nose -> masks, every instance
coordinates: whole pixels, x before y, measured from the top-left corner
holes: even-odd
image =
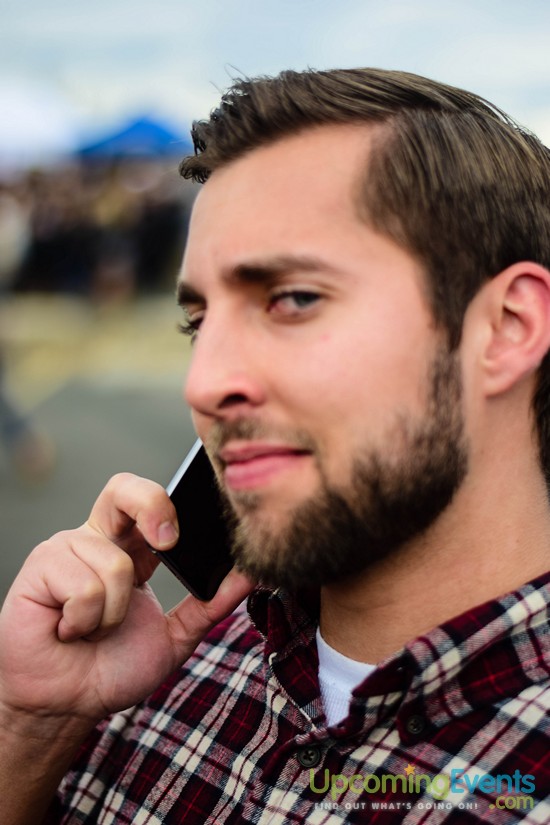
[[[194,413],[209,418],[230,418],[245,415],[265,402],[265,392],[262,371],[258,358],[257,343],[249,340],[243,325],[237,325],[234,319],[229,319],[229,324],[213,318],[204,320],[194,345],[185,385],[185,398]]]

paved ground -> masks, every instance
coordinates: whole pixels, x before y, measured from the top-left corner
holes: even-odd
[[[188,358],[188,346],[175,330],[178,314],[171,296],[100,310],[75,301],[33,299],[5,304],[0,311],[0,334],[7,343],[9,384],[12,394],[56,444],[57,463],[48,481],[35,485],[25,484],[14,475],[4,456],[0,455],[0,599],[4,594],[28,552],[40,541],[58,530],[78,525],[87,516],[91,503],[110,475],[124,469],[167,483],[194,438],[188,412],[181,399],[181,386]],[[155,574],[154,581],[160,600],[168,607],[182,596],[182,588],[164,568]]]

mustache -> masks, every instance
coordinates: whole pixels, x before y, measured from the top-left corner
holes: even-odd
[[[230,440],[266,440],[279,441],[293,449],[317,453],[317,444],[309,433],[299,429],[285,428],[256,419],[242,417],[227,421],[215,421],[204,441],[205,448],[210,457],[214,459],[217,454]]]

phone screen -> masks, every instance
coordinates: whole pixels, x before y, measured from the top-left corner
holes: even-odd
[[[175,547],[167,551],[153,551],[159,560],[163,562],[192,594],[202,600],[210,600],[215,594],[221,582],[233,565],[230,549],[230,543],[221,500],[213,469],[201,442],[197,440],[182,464],[167,487],[167,491],[176,508],[180,531],[180,537]]]

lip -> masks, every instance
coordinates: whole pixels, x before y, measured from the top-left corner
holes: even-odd
[[[310,453],[305,450],[286,444],[263,442],[249,442],[245,443],[229,443],[219,451],[218,456],[224,469],[224,479],[227,487],[233,490],[249,490],[266,485],[281,473],[296,468]]]

